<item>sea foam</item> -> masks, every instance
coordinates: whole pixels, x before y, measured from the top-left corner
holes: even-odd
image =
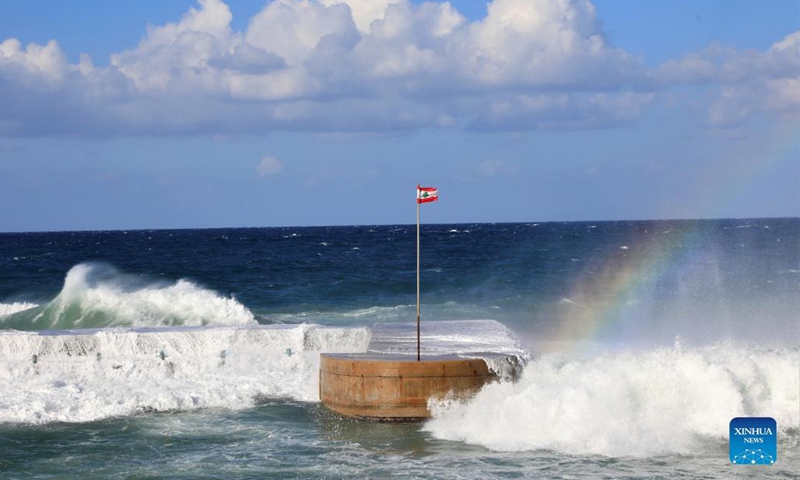
[[[723,444],[727,438],[729,421],[735,416],[770,416],[775,418],[781,430],[796,435],[800,420],[800,353],[799,349],[761,349],[738,344],[720,343],[713,346],[685,348],[680,347],[608,354],[588,359],[566,359],[555,354],[544,355],[528,364],[518,383],[497,383],[488,385],[470,401],[463,403],[449,401],[433,402],[434,418],[424,428],[438,438],[466,442],[501,451],[548,450],[570,454],[595,454],[611,456],[645,456],[655,454],[690,454],[710,439]]]
[[[124,274],[105,264],[84,263],[74,266],[67,274],[62,289],[52,301],[41,306],[29,304],[32,308],[20,308],[0,319],[0,328],[26,330],[93,328],[125,326],[130,327],[223,325],[257,324],[252,312],[235,299],[224,296],[183,279],[173,282],[159,282],[146,280],[136,276]]]
[[[13,314],[19,312],[29,310],[33,308],[38,307],[38,304],[27,302],[14,302],[10,303],[0,303],[0,317]]]
[[[302,401],[318,401],[319,352],[365,352],[371,335],[367,327],[327,328],[311,325],[242,326],[110,329],[71,331],[32,332],[10,331],[0,333],[0,422],[26,423],[81,422],[152,411],[191,410],[205,408],[240,409],[250,407],[260,398],[286,398]]]
[[[151,411],[191,410],[207,408],[234,410],[248,407],[265,398],[318,402],[319,353],[366,353],[416,354],[414,323],[376,325],[372,327],[325,327],[307,324],[82,329],[35,332],[0,331],[0,422],[43,423],[56,421],[81,422]],[[501,324],[490,320],[432,322],[424,326],[422,340],[424,354],[449,355],[486,359],[492,369],[507,380],[516,376],[528,358],[512,333]]]
[[[421,326],[420,354],[425,355],[452,355],[471,358],[482,358],[490,369],[504,381],[513,380],[519,376],[524,366],[530,359],[530,354],[520,343],[515,334],[504,325],[494,320],[449,320],[451,321],[427,322]],[[417,352],[416,327],[415,323],[400,323],[388,322],[376,324],[373,329],[368,351],[380,354],[415,356]]]

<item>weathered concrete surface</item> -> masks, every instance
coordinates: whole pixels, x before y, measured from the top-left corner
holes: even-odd
[[[457,398],[466,398],[477,392],[482,386],[496,377],[488,368],[484,360],[452,356],[424,357],[418,362],[415,357],[372,354],[322,354],[320,365],[320,399],[327,408],[342,415],[370,420],[391,422],[404,421],[419,421],[431,417],[427,406],[429,398],[442,398],[448,395]]]

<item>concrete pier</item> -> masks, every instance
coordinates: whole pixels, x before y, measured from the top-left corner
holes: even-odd
[[[321,354],[319,391],[320,399],[327,408],[342,415],[369,420],[391,422],[404,422],[419,421],[429,418],[428,399],[449,396],[463,399],[475,394],[486,383],[496,378],[482,359],[468,358],[453,356],[423,356],[421,362],[412,356],[394,356],[369,353],[365,354]]]

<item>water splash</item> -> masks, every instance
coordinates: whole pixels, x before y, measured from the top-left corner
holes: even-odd
[[[367,328],[324,328],[313,325],[276,326],[249,325],[245,326],[184,327],[83,330],[79,332],[49,332],[42,334],[32,332],[8,331],[0,333],[0,422],[25,423],[82,422],[152,411],[195,410],[207,408],[241,409],[253,406],[259,398],[287,398],[303,401],[318,401],[319,352],[364,352],[371,336]]]
[[[31,309],[39,306],[38,304],[27,302],[15,302],[7,304],[5,303],[0,303],[0,317]]]
[[[44,305],[15,312],[0,319],[0,328],[26,330],[67,329],[129,326],[134,327],[257,324],[252,312],[234,298],[228,298],[183,279],[173,283],[148,281],[139,277],[124,274],[106,264],[84,263],[74,266],[67,274],[62,289],[56,298]]]
[[[690,454],[710,440],[722,443],[727,439],[728,422],[735,416],[773,416],[784,434],[796,436],[800,422],[800,377],[798,373],[800,349],[766,349],[733,343],[722,343],[699,348],[674,347],[608,354],[586,359],[566,359],[558,355],[545,355],[529,363],[518,383],[489,384],[469,402],[441,402],[434,405],[434,419],[424,427],[437,438],[466,442],[501,451],[548,450],[570,454],[596,454],[610,456],[644,456],[666,454]]]

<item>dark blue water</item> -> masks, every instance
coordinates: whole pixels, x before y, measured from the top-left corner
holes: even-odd
[[[797,467],[800,375],[800,218],[727,220],[423,225],[421,239],[423,322],[495,318],[514,331],[535,357],[518,383],[482,393],[472,406],[455,407],[427,426],[362,425],[330,415],[303,393],[307,363],[280,365],[281,380],[250,399],[242,383],[270,375],[269,364],[255,372],[240,364],[237,375],[203,383],[202,365],[160,377],[144,390],[132,386],[121,397],[103,384],[138,377],[144,386],[150,373],[85,372],[78,366],[47,371],[45,361],[33,367],[23,344],[37,341],[14,331],[96,328],[143,327],[308,324],[355,327],[415,320],[415,225],[0,234],[0,348],[22,355],[0,365],[0,449],[0,472],[5,478],[92,475],[99,478],[116,477],[382,478],[392,476],[424,478],[564,478],[573,475],[667,478],[678,472],[690,477],[727,478],[733,473],[727,465],[726,420],[741,414],[775,416],[782,425],[783,466]],[[296,398],[283,398],[279,387],[297,371]],[[570,404],[583,413],[566,422],[558,412]],[[780,463],[777,469],[757,471],[782,479],[790,474]],[[684,411],[693,421],[663,423],[657,418],[683,416]],[[626,425],[635,449],[613,425]],[[602,431],[608,431],[605,443],[592,440]],[[238,392],[231,401],[225,400],[225,389]],[[550,412],[529,417],[527,409]],[[133,406],[115,410],[115,401]]]
[[[421,246],[423,303],[434,305],[456,304],[489,313],[516,324],[546,324],[554,314],[552,308],[575,293],[575,285],[601,273],[637,274],[632,286],[646,292],[648,308],[681,301],[689,311],[712,303],[744,301],[777,308],[786,301],[794,308],[800,286],[800,221],[796,219],[748,220],[440,225],[423,225]],[[415,226],[310,227],[300,228],[130,231],[0,234],[0,301],[7,303],[25,301],[42,304],[52,300],[62,288],[68,271],[79,263],[100,262],[146,282],[188,280],[225,296],[232,296],[262,318],[314,312],[320,321],[331,322],[341,317],[324,315],[377,307],[391,307],[415,304]],[[623,295],[629,292],[612,289],[614,278],[609,279],[607,292],[599,291],[595,295]],[[450,317],[444,307],[436,312]]]

